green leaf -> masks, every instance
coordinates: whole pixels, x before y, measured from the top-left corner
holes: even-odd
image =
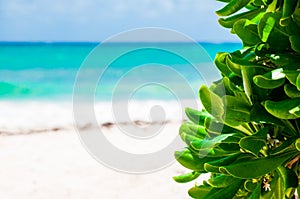
[[[281,180],[279,177],[278,172],[275,172],[274,177],[273,175],[272,179],[269,184],[270,184],[270,187],[271,191],[267,190],[263,190],[261,193],[260,199],[275,199],[284,198],[285,193],[284,193],[282,185]]]
[[[268,128],[263,128],[257,133],[251,136],[247,136],[241,139],[239,143],[240,147],[249,152],[255,155],[255,156],[259,156],[258,155],[261,150],[266,144],[267,142],[266,143],[267,138]],[[254,143],[256,144],[253,144]]]
[[[292,16],[294,21],[298,24],[296,25],[299,25],[300,27],[300,8],[296,8]]]
[[[263,75],[257,75],[253,77],[253,81],[258,87],[266,89],[272,89],[277,88],[283,85],[285,81],[285,75],[282,68],[278,68],[278,69],[273,70]]]
[[[218,22],[219,22],[220,25],[226,28],[232,28],[235,22],[241,19],[246,19],[250,20],[254,18],[262,12],[263,12],[267,9],[263,8],[258,8],[260,9],[256,9],[245,12],[238,14],[235,15],[230,17],[224,18],[219,18]]]
[[[272,89],[277,88],[283,85],[285,81],[285,79],[281,79],[275,80],[269,79],[262,75],[256,75],[255,77],[254,75],[253,82],[259,87],[265,89]]]
[[[300,73],[299,73],[296,80],[296,86],[299,92],[300,90]]]
[[[185,134],[195,137],[196,140],[198,138],[203,139],[207,136],[207,133],[204,127],[200,125],[195,124],[190,122],[186,122],[182,124],[179,130],[179,133],[182,134],[184,133]]]
[[[204,171],[202,164],[203,164],[203,158],[202,160],[198,157],[194,155],[191,154],[190,150],[185,150],[183,151],[176,151],[175,153],[175,157],[178,162],[185,167],[192,170],[202,172]]]
[[[261,192],[261,183],[258,183],[256,186],[256,187],[251,194],[249,198],[250,199],[256,199],[260,198]]]
[[[296,6],[298,2],[298,0],[290,0],[288,1],[283,1],[283,7],[282,18],[280,20],[280,25],[285,26],[289,24],[292,20],[292,18],[291,17],[295,10]]]
[[[220,158],[216,160],[208,162],[207,162],[204,164],[204,168],[207,172],[220,173],[219,170],[220,167],[222,166],[226,166],[230,164],[236,160],[240,155],[241,154],[233,154],[235,155],[231,155],[226,157]]]
[[[255,184],[252,179],[250,180],[246,180],[244,183],[244,188],[249,192],[253,192],[256,188],[258,184],[257,181]]]
[[[222,16],[228,16],[232,14],[233,14],[241,9],[245,6],[251,1],[249,0],[231,0],[226,6],[221,9],[217,11],[216,10],[217,15]]]
[[[262,148],[266,145],[266,140],[263,139],[258,137],[252,136],[248,137],[246,137],[242,139],[241,139],[240,143],[240,147],[249,152],[257,156]],[[254,143],[256,144],[253,144]]]
[[[184,183],[189,182],[199,177],[200,175],[200,173],[194,171],[186,174],[185,174],[177,176],[174,176],[173,178],[176,182],[180,183]]]
[[[185,108],[185,113],[188,118],[194,123],[197,124],[204,124],[204,122],[205,118],[211,118],[212,116],[208,113],[205,111],[199,111],[189,108]]]
[[[223,104],[225,104],[225,109],[226,111],[223,117],[223,119],[227,125],[232,126],[238,126],[244,123],[246,123],[250,121],[250,105],[246,102],[240,98],[239,98],[232,96],[226,95],[222,97]]]
[[[287,54],[277,53],[275,54],[271,54],[271,55],[267,57],[269,57],[273,63],[280,67],[284,69],[283,73],[284,72],[285,74],[287,70],[288,74],[291,71],[297,71],[297,70],[299,67],[298,63],[300,62],[300,56],[295,54]]]
[[[220,147],[224,144],[220,144],[220,145],[212,149],[211,150],[210,152],[206,154],[206,157],[211,157],[222,158],[227,156],[236,155],[242,153],[238,150],[240,149],[230,150],[224,150]],[[200,149],[200,156],[201,154],[205,155],[203,152],[202,154]],[[230,144],[232,145],[239,146],[236,144]]]
[[[294,21],[293,21],[291,17],[288,20],[288,24],[283,28],[285,28],[284,31],[286,33],[290,36],[297,35],[295,36],[299,36],[300,34],[299,30],[300,26]]]
[[[290,40],[292,49],[297,52],[300,53],[300,36],[290,36],[289,39]]]
[[[300,96],[300,91],[294,86],[289,84],[285,84],[284,86],[284,90],[286,95],[291,98],[299,98]]]
[[[249,159],[242,162],[240,162],[226,166],[224,166],[220,167],[220,171],[223,173],[227,173],[235,177],[245,179],[257,178],[262,176],[274,170],[285,162],[290,159],[295,155],[290,153],[284,153],[286,154],[281,154],[273,156],[263,157],[264,158]]]
[[[201,186],[196,186],[191,188],[188,192],[188,193],[192,198],[199,199],[203,199],[205,195],[207,195],[212,188],[213,187],[203,185]]]
[[[299,105],[300,105],[300,98],[292,98],[294,99],[290,99],[279,101],[277,102],[268,100],[264,102],[264,106],[267,111],[274,116],[281,119],[296,119],[300,117],[294,114],[290,113],[290,109],[291,110]]]
[[[265,14],[264,15],[259,22],[258,27],[258,33],[260,37],[263,42],[267,42],[268,38],[274,27],[276,22],[276,17],[273,15],[275,14],[270,12]]]
[[[229,69],[230,70],[236,75],[240,77],[241,77],[241,69],[240,65],[235,63],[231,60],[231,56],[227,55],[226,58],[226,64]]]
[[[290,110],[289,109],[289,113],[295,115],[296,117],[300,117],[300,105],[299,105],[295,107]]]
[[[205,121],[204,126],[207,132],[209,132],[209,135],[212,136],[218,135],[222,132],[226,132],[224,130],[224,124],[214,119],[207,118]]]
[[[256,24],[250,21],[245,19],[241,19],[234,24],[233,29],[236,34],[237,34],[242,41],[244,46],[254,46],[259,43],[261,42],[261,40],[258,34],[258,29]]]
[[[299,152],[300,150],[300,138],[298,138],[295,143],[296,148]]]
[[[300,71],[292,70],[284,70],[283,72],[285,73],[286,77],[290,82],[292,84],[296,86],[297,86],[297,80],[298,76],[300,73]]]
[[[288,139],[284,141],[282,141],[281,145],[278,147],[274,149],[270,152],[270,155],[276,155],[282,153],[284,153],[291,150],[294,146],[293,147],[295,140],[291,138]]]
[[[212,178],[207,181],[207,183],[211,186],[215,188],[221,188],[230,186],[230,185],[236,181],[236,177],[235,179],[234,177],[222,174],[218,175],[217,176]]]
[[[224,110],[223,105],[221,98],[207,88],[207,86],[203,85],[200,88],[199,93],[201,101],[207,112],[209,113],[218,119],[224,114]]]
[[[284,126],[284,125],[281,120],[275,117],[265,110],[263,106],[259,103],[255,103],[253,107],[250,114],[251,114],[250,118],[251,118],[250,120],[257,123],[267,123],[271,124]]]
[[[229,77],[234,75],[232,71],[227,67],[226,62],[226,58],[228,55],[228,53],[217,53],[214,61],[215,64],[221,73],[225,76]]]
[[[209,191],[203,198],[204,199],[210,199],[214,198],[215,199],[219,198],[226,199],[232,199],[240,187],[242,183],[242,180],[238,179],[235,179],[235,181],[231,183],[231,185],[227,187],[223,188],[214,188]]]
[[[295,172],[292,170],[282,166],[281,166],[277,169],[279,176],[280,179],[281,177],[282,185],[283,190],[287,190],[289,188],[297,188],[298,186],[298,178]]]
[[[253,78],[256,71],[256,69],[251,67],[243,66],[241,68],[243,83],[244,90],[250,104],[252,105],[253,89],[252,90],[253,84]]]
[[[211,148],[212,148],[217,144],[221,143],[221,141],[222,141],[229,137],[233,135],[234,134],[222,134],[217,136],[212,139],[197,140],[193,140],[191,143],[191,147],[196,150]]]
[[[206,171],[204,169],[204,163],[207,162],[212,161],[218,159],[214,157],[205,157],[201,158],[191,153],[191,151],[187,149],[187,150],[180,151],[176,151],[175,153],[175,157],[178,162],[183,166],[191,170],[193,170],[202,173],[206,173]]]

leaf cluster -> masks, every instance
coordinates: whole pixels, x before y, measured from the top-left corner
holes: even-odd
[[[187,108],[186,113],[189,120],[180,127],[180,136],[187,145],[186,149],[174,153],[178,162],[192,172],[173,178],[178,182],[188,182],[194,180],[204,173],[211,173],[210,179],[190,189],[189,196],[199,199],[212,198],[293,198],[298,187],[300,148],[300,0],[220,0],[226,3],[224,7],[216,12],[220,17],[219,22],[221,26],[228,28],[242,40],[243,49],[233,52],[221,52],[216,55],[215,64],[223,78],[214,82],[210,87],[204,85],[200,87],[199,94],[204,109],[200,111]]]

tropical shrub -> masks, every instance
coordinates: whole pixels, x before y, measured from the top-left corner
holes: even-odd
[[[222,79],[216,81],[209,87],[202,85],[199,94],[204,109],[200,111],[187,108],[185,113],[190,120],[182,124],[179,131],[182,139],[187,145],[186,149],[175,152],[175,157],[180,164],[192,171],[183,175],[174,177],[175,181],[182,183],[192,181],[204,173],[210,173],[210,178],[201,184],[197,184],[188,191],[190,196],[197,199],[240,198],[295,198],[299,189],[300,157],[300,0],[219,0],[226,3],[225,7],[215,12],[220,16],[219,23],[223,27],[228,28],[242,40],[243,48],[234,52],[221,52],[216,55],[215,64],[222,75]]]

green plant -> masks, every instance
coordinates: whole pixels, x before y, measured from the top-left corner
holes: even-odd
[[[186,182],[194,180],[203,173],[211,173],[210,179],[200,185],[196,184],[188,193],[191,197],[199,199],[238,198],[295,198],[296,191],[299,187],[300,167],[299,163],[300,155],[300,0],[219,0],[227,3],[225,7],[216,12],[220,17],[219,22],[221,26],[231,29],[231,33],[236,34],[241,40],[243,44],[243,49],[231,53],[223,52],[216,54],[215,63],[222,75],[222,79],[216,81],[209,87],[202,85],[199,92],[200,99],[205,109],[199,111],[187,108],[186,114],[190,121],[184,123],[180,128],[180,136],[187,145],[186,150],[174,152],[178,162],[192,171],[190,173],[174,177],[176,182]]]

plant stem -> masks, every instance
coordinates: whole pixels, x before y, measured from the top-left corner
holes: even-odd
[[[298,160],[299,162],[300,154],[299,154],[290,161],[286,164],[286,167],[290,169],[292,169],[293,164],[297,162]]]
[[[300,120],[298,118],[296,121],[295,119],[295,124],[297,131],[298,134],[300,134],[300,129],[299,122]]]
[[[282,120],[282,121],[289,130],[291,130],[291,134],[292,132],[295,137],[297,134],[297,132],[293,125],[289,122],[291,121],[286,120]]]

